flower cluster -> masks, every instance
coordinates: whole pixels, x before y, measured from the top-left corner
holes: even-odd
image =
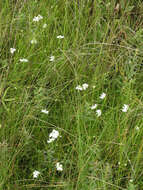
[[[33,172],[33,178],[37,178],[39,176],[40,172],[36,170]]]
[[[45,109],[42,109],[41,112],[47,114],[49,113],[49,111]]]
[[[39,22],[42,18],[43,20],[43,15],[42,17],[39,13],[39,15],[34,17],[33,20],[35,22]]]
[[[55,59],[55,56],[50,56],[50,60],[52,63]]]
[[[53,129],[51,133],[49,135],[49,140],[48,138],[47,143],[51,143],[56,140],[59,136],[59,131],[58,131],[54,129]],[[96,113],[97,117],[99,117],[103,114],[102,113],[101,109],[97,109],[98,104],[93,104],[90,108],[91,110],[95,110],[96,108]],[[90,86],[86,83],[85,83],[81,85],[78,85],[75,89],[79,91],[84,91]],[[57,162],[55,166],[57,171],[63,171],[63,165],[59,162]],[[34,17],[33,20],[33,22],[38,22],[43,19],[43,15],[42,17],[39,13],[39,15]],[[130,107],[126,104],[124,104],[121,110],[123,111],[121,112],[127,112],[129,108]],[[33,173],[33,178],[37,178],[40,174],[40,172],[36,170]],[[99,97],[101,100],[105,99],[106,95],[107,94],[103,92]],[[22,62],[27,63],[28,61],[28,59],[24,58],[20,58],[19,61]],[[49,58],[49,61],[52,62],[55,60],[55,56],[51,55]],[[49,111],[45,109],[42,109],[41,112],[45,114],[49,114]],[[31,44],[37,44],[37,41],[34,37],[31,41]],[[14,48],[10,48],[10,53],[13,54],[17,50]],[[64,39],[64,37],[63,35],[59,35],[58,34],[57,39]],[[43,26],[43,28],[46,28],[47,26],[46,22]],[[136,127],[136,130],[139,130],[139,127]],[[95,88],[95,86],[92,87]]]
[[[61,35],[58,35],[57,38],[59,39],[63,39],[65,37]]]
[[[10,53],[12,54],[17,50],[15,48],[10,48]]]
[[[121,110],[123,111],[121,112],[127,112],[129,108],[130,107],[126,104],[124,104]]]
[[[20,62],[26,62],[24,63],[28,62],[28,59],[22,58],[21,57]]]
[[[101,111],[99,108],[97,111],[96,109],[96,113],[97,117],[100,117],[102,112]]]
[[[49,140],[47,140],[47,143],[50,143],[54,141],[54,140],[58,138],[59,134],[59,132],[57,130],[53,129],[53,130],[49,135]]]
[[[85,82],[82,86],[80,85],[79,84],[76,88],[76,90],[81,90],[79,91],[86,90],[88,88],[88,84],[86,83]]]
[[[96,112],[97,117],[100,117],[102,113],[103,112],[99,109],[97,109]],[[104,99],[106,96],[107,95],[103,92],[100,96],[99,98],[102,99]],[[96,104],[95,104],[90,107],[92,111],[93,110],[96,109],[98,105]]]
[[[100,95],[100,99],[104,99],[106,96],[106,94],[104,92]]]
[[[56,164],[56,167],[57,171],[63,171],[63,168],[62,163],[61,165],[58,161]]]
[[[62,170],[63,172],[63,165],[59,163],[61,162],[57,162],[56,165],[56,170],[61,172]],[[38,177],[40,174],[40,172],[36,170],[33,172],[33,178],[38,178]]]
[[[59,131],[58,131],[54,129],[53,129],[51,133],[49,135],[49,140],[48,138],[47,143],[51,143],[56,140],[59,136]],[[57,162],[55,166],[57,171],[63,171],[63,165],[59,162]],[[43,19],[43,15],[42,17],[39,13],[39,15],[34,17],[33,20],[33,22],[37,23],[38,22]],[[38,178],[41,173],[40,171],[36,170],[34,171],[33,172],[33,178]],[[25,58],[21,58],[18,60],[22,63],[26,63],[30,61],[29,60]],[[37,44],[37,41],[34,35],[30,42],[32,44]],[[49,58],[49,61],[52,62],[55,60],[55,56],[51,55]],[[41,112],[45,114],[49,114],[49,111],[45,109],[42,109]],[[15,54],[13,53],[17,50],[14,48],[10,48],[10,53],[13,54]],[[87,90],[85,89],[89,87],[88,86],[87,84],[83,84],[82,87],[83,90]],[[63,35],[59,35],[58,34],[57,39],[64,39],[64,36]],[[45,24],[42,25],[44,26],[42,26],[44,30],[47,26],[46,22]],[[1,128],[1,124],[0,126]]]
[[[52,142],[56,139],[58,138],[59,134],[59,132],[57,130],[53,129],[53,130],[49,135],[49,140],[47,140],[47,143],[51,143]],[[56,170],[59,171],[63,171],[63,166],[64,165],[60,164],[60,162],[57,162],[56,165]],[[33,178],[37,178],[39,176],[40,172],[36,170],[33,172]],[[46,113],[46,110],[43,110],[44,113]]]
[[[96,109],[97,105],[98,104],[95,104],[91,106],[91,110],[92,110]]]

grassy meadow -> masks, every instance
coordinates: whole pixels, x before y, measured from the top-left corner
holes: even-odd
[[[143,190],[143,2],[139,0],[108,0],[104,1],[100,0],[0,0],[0,7],[0,190]]]

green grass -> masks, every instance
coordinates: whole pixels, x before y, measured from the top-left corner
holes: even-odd
[[[104,1],[98,0],[74,0],[54,0],[40,1],[0,0],[0,7],[0,119],[0,189],[5,190],[45,190],[93,190],[97,189],[108,190],[143,190],[143,84],[143,55],[143,4],[141,0],[120,1],[118,10],[117,3],[113,0]],[[53,129],[58,130],[61,135],[53,142],[48,144],[49,135]],[[79,91],[74,88],[86,82],[89,86],[86,90]],[[60,162],[63,166],[62,172],[56,170],[56,162]],[[39,14],[44,18],[35,23],[31,20]],[[124,104],[129,105],[129,110],[125,113],[121,111]],[[37,169],[41,174],[34,179],[32,174]],[[97,109],[102,109],[102,115],[98,118],[96,113]],[[104,91],[107,95],[102,101],[99,97]],[[21,58],[27,58],[29,63],[20,63]],[[15,54],[10,54],[10,48],[16,48]],[[30,44],[31,39],[37,39],[37,44]],[[96,103],[98,107],[93,111],[90,107]],[[41,112],[42,108],[48,110],[48,115]],[[57,39],[57,35],[64,35],[64,39]],[[55,60],[50,62],[50,55],[55,56]],[[47,28],[42,27],[46,22]]]

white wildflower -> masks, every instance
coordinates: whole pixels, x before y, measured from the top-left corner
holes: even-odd
[[[28,59],[23,58],[19,60],[21,61],[19,62],[28,62]]]
[[[49,137],[51,138],[55,138],[55,139],[59,136],[59,132],[57,130],[53,129],[54,130],[50,133]]]
[[[33,178],[37,178],[39,176],[40,172],[36,170],[33,172]]]
[[[57,38],[59,39],[63,39],[65,37],[61,35],[58,35]]]
[[[92,110],[96,109],[97,105],[98,104],[93,104],[95,105],[91,106],[91,110]]]
[[[100,96],[100,99],[104,99],[106,96],[105,92],[104,94],[103,92]]]
[[[54,141],[56,139],[54,138],[49,138],[49,140],[47,140],[47,143],[50,143]]]
[[[63,168],[62,163],[61,165],[58,161],[56,164],[56,167],[57,171],[63,171]]]
[[[42,19],[44,18],[40,15],[37,16],[36,15],[33,19],[34,22],[38,22]]]
[[[79,91],[86,90],[88,88],[88,84],[86,83],[85,82],[82,86],[80,85],[79,84],[76,88],[76,90],[81,90]]]
[[[47,25],[46,22],[43,26],[44,30],[47,26]]]
[[[101,111],[99,108],[98,110],[96,110],[97,117],[100,117],[102,112]]]
[[[50,60],[52,63],[55,59],[55,56],[50,56]]]
[[[48,110],[44,109],[40,111],[43,113],[48,114],[50,112]]]
[[[17,50],[15,48],[10,48],[10,53],[12,54]]]
[[[36,39],[32,39],[31,42],[31,44],[37,44],[37,40]]]
[[[122,112],[127,112],[129,108],[129,106],[125,104],[124,104],[122,108]]]
[[[82,91],[83,90],[82,86],[78,85],[76,88],[76,90],[78,90]]]
[[[47,143],[51,143],[52,142],[56,139],[58,138],[59,134],[60,133],[56,130],[54,128],[52,132],[51,132],[49,136],[49,140],[47,140]]]
[[[84,91],[85,90],[88,88],[88,84],[86,83],[85,82],[82,86]]]

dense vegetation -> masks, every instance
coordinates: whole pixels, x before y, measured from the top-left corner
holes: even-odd
[[[143,75],[143,2],[139,0],[109,0],[105,1],[99,0],[5,0],[0,0],[0,111],[0,190],[25,190],[29,189],[40,190],[93,190],[97,189],[106,190],[143,190]]]

